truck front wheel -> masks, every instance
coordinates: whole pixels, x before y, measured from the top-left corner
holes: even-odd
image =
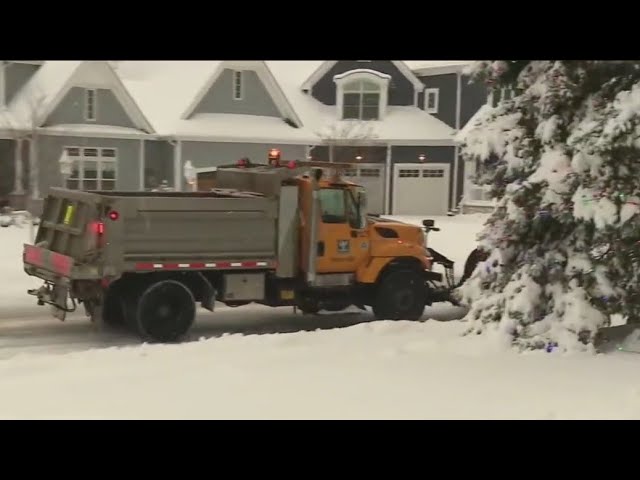
[[[392,271],[384,275],[378,285],[372,307],[375,317],[380,320],[419,320],[424,312],[426,304],[426,295],[425,282],[419,272],[407,269]]]
[[[186,286],[179,282],[172,280],[164,280],[151,285],[141,294],[136,310],[136,326],[139,334],[145,339],[160,342],[172,342],[180,339],[191,327],[195,319],[196,308],[193,294]]]

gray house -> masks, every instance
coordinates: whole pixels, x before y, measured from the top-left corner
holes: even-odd
[[[69,188],[135,190],[157,188],[162,182],[178,190],[189,189],[183,174],[187,162],[197,169],[200,186],[204,188],[209,172],[245,157],[262,163],[271,147],[280,149],[284,159],[312,159],[351,162],[355,166],[346,174],[369,188],[372,213],[417,214],[443,214],[458,205],[465,192],[465,166],[458,159],[454,135],[487,99],[486,92],[464,83],[463,62],[342,61],[49,61],[45,62],[2,62],[0,71],[0,194],[18,206],[25,197],[36,202],[51,185],[63,185]]]

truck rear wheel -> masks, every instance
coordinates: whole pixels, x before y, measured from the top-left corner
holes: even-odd
[[[420,273],[413,270],[407,270],[403,269],[390,272],[384,275],[380,282],[376,291],[372,307],[375,317],[380,320],[419,320],[424,312],[426,304],[426,297],[425,282]]]
[[[141,294],[136,310],[136,325],[138,332],[143,338],[159,342],[171,342],[179,340],[191,327],[195,319],[196,308],[193,294],[187,287],[178,281],[170,280],[164,280],[151,285]]]

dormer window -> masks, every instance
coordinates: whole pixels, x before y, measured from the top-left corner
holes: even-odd
[[[379,120],[384,116],[387,100],[390,76],[373,70],[359,69],[334,76],[337,87],[337,105],[340,118],[344,120]]]
[[[95,89],[85,89],[85,121],[96,121],[96,109],[97,97]]]

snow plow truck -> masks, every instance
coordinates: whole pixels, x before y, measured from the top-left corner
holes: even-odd
[[[244,159],[235,164],[217,168],[214,188],[205,192],[146,192],[86,191],[51,188],[45,200],[42,217],[33,244],[24,244],[23,259],[25,273],[44,280],[42,287],[29,291],[40,305],[49,305],[53,315],[62,321],[81,304],[90,320],[108,325],[120,325],[135,332],[143,341],[176,342],[185,336],[196,319],[196,305],[213,312],[216,301],[233,307],[256,303],[274,307],[292,306],[310,315],[321,310],[338,311],[354,305],[364,310],[370,307],[376,319],[419,319],[427,305],[440,301],[456,302],[449,296],[453,288],[453,262],[426,246],[427,233],[436,229],[433,220],[424,220],[421,227],[367,215],[366,190],[359,185],[343,180],[341,173],[352,164],[290,161],[255,165]],[[444,266],[444,274],[432,270],[436,262]]]

